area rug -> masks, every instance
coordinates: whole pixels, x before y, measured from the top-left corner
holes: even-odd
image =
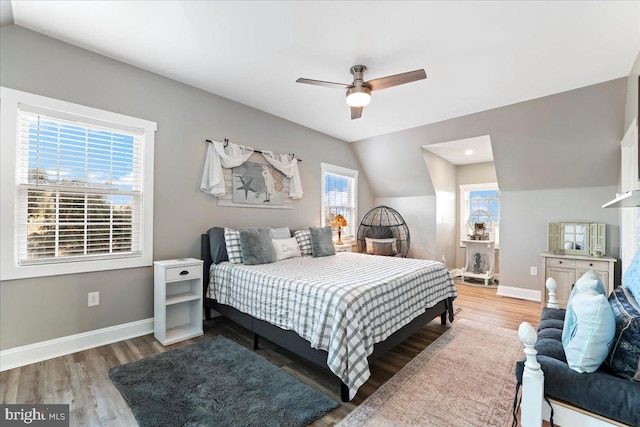
[[[424,350],[339,423],[340,427],[381,426],[450,426],[463,427],[510,426],[512,419],[512,407],[515,390],[514,364],[524,356],[516,331],[459,318],[449,330]]]
[[[338,406],[338,402],[298,380],[269,362],[259,355],[223,337],[215,337],[192,345],[158,354],[124,365],[112,368],[109,372],[110,377],[129,405],[140,427],[153,426],[303,426],[322,416],[328,411]]]

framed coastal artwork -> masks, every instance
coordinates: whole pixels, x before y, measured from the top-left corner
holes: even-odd
[[[225,195],[218,198],[218,206],[224,206],[262,208],[292,209],[292,200],[289,196],[290,179],[269,164],[248,161],[237,167],[223,170],[225,181]]]

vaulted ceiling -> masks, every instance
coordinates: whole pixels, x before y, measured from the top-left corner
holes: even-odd
[[[347,141],[353,141],[436,122],[623,77],[629,73],[640,46],[640,1],[534,2],[458,2],[454,1],[404,2],[399,1],[343,2],[139,1],[11,1],[2,1],[2,23],[16,24],[222,96]],[[373,98],[360,120],[351,120],[343,91],[295,83],[297,77],[351,83],[350,66],[363,63],[368,69],[366,80],[421,68],[426,69],[427,79],[373,93]]]

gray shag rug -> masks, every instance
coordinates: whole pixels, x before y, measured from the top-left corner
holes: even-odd
[[[319,418],[338,405],[336,401],[307,385],[275,366],[259,355],[223,337],[219,336],[195,344],[151,356],[138,361],[112,368],[109,372],[110,377],[129,405],[140,426],[303,426]]]

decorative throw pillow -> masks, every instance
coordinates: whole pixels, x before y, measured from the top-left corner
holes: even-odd
[[[380,239],[393,238],[393,234],[390,228],[385,226],[373,226],[369,229],[368,229],[365,237],[376,239]]]
[[[257,228],[253,229],[243,229],[239,231],[243,263],[246,265],[254,265],[272,263],[276,261],[276,256],[271,237],[271,229],[267,228]]]
[[[610,351],[604,362],[611,370],[617,376],[635,381],[640,381],[640,313],[631,301],[633,301],[633,296],[629,293],[625,292],[625,288],[617,287],[608,299],[615,318],[615,334]]]
[[[273,239],[288,239],[292,237],[291,234],[289,227],[283,227],[279,228],[271,228],[272,238]]]
[[[373,250],[372,255],[392,256],[396,254],[393,249],[393,243],[391,242],[375,242],[375,240],[372,244]]]
[[[366,252],[373,255],[374,251],[373,244],[376,243],[391,243],[392,247],[392,251],[394,255],[397,253],[397,240],[394,238],[376,239],[367,237],[365,238],[366,246]]]
[[[608,355],[616,329],[614,315],[605,295],[586,286],[580,287],[576,286],[577,292],[569,302],[567,306],[562,335],[562,342],[569,367],[575,371],[591,373],[596,371]]]
[[[629,290],[633,295],[636,301],[640,302],[640,249],[635,255],[631,262],[629,266],[623,275],[622,280],[622,286]]]
[[[296,238],[292,237],[287,239],[273,239],[272,242],[274,249],[277,261],[283,260],[288,258],[297,257],[301,256],[301,252]]]
[[[234,229],[224,228],[224,237],[229,261],[233,263],[243,263],[242,254],[240,240],[240,232]]]
[[[309,230],[311,235],[312,257],[322,257],[336,254],[332,239],[332,230],[330,226],[326,226],[324,227],[310,227]]]
[[[600,276],[594,271],[590,270],[582,275],[575,283],[569,298],[568,301],[569,303],[576,293],[584,291],[591,289],[607,297],[604,285]]]
[[[310,230],[298,230],[294,232],[294,236],[297,241],[302,255],[312,255],[311,235]]]

